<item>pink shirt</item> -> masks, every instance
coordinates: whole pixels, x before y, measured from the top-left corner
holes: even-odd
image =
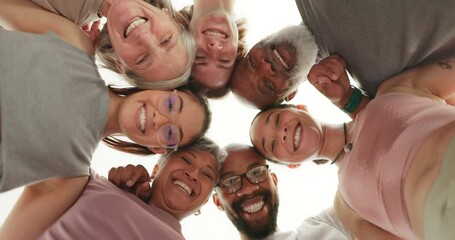
[[[108,181],[91,170],[91,174],[90,179],[84,191],[75,204],[50,227],[49,227],[39,239],[107,239],[111,240],[116,239],[152,239],[169,240],[184,239],[181,233],[181,226],[178,220],[168,213],[152,205],[148,205],[133,195],[122,191]]]
[[[437,102],[428,98],[414,96],[409,94],[389,93],[377,97],[369,103],[365,109],[357,116],[353,139],[353,150],[347,154],[339,170],[339,191],[344,201],[356,212],[362,217],[374,224],[400,237],[408,239],[414,238],[409,221],[404,198],[404,182],[409,166],[421,144],[429,134],[446,124],[455,121],[455,109],[448,105]]]

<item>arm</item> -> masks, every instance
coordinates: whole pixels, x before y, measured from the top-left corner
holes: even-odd
[[[31,185],[25,187],[17,202],[0,229],[0,239],[34,239],[38,237],[43,233],[45,229],[52,225],[64,212],[72,206],[82,192],[88,180],[88,176],[82,176],[84,177],[62,178],[47,180]]]
[[[134,194],[146,203],[151,197],[150,176],[146,169],[141,165],[134,166],[130,164],[125,167],[111,168],[108,174],[108,180],[114,184],[118,187]]]
[[[68,19],[76,24],[80,26],[86,25],[90,23],[99,19],[98,12],[101,6],[106,0],[50,0],[29,0],[36,4],[49,11],[62,16]]]
[[[392,240],[400,240],[400,238],[386,231],[367,221],[361,217],[347,205],[341,197],[338,191],[334,201],[334,206],[335,212],[337,216],[345,228],[353,235],[355,239],[360,240],[381,240],[385,239]]]
[[[313,65],[307,77],[311,84],[320,92],[325,96],[336,106],[341,109],[350,109],[350,111],[344,111],[353,119],[368,103],[370,99],[362,94],[358,89],[351,87],[349,79],[346,70],[346,62],[339,55],[332,55]],[[346,107],[353,103],[355,103],[353,108]]]
[[[89,39],[81,28],[68,20],[60,16],[47,11],[27,0],[0,0],[0,25],[9,30],[26,32],[39,34],[43,34],[49,31],[53,31],[55,33],[61,38],[76,47],[90,54],[94,54],[95,50],[92,41]]]
[[[421,96],[444,101],[450,105],[455,106],[455,59],[445,59],[433,64],[416,67],[403,72],[389,79],[382,84],[378,90],[378,94],[381,94],[385,92],[405,92]]]

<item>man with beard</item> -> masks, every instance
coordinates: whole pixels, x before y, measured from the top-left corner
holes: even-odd
[[[254,46],[246,56],[236,65],[230,80],[230,88],[235,95],[259,108],[265,108],[273,104],[292,99],[299,85],[305,78],[311,65],[318,59],[323,59],[333,54],[341,55],[347,61],[347,70],[368,96],[374,97],[378,86],[384,80],[410,67],[433,62],[455,56],[455,28],[451,25],[455,19],[455,1],[447,0],[436,0],[396,1],[392,0],[348,1],[337,2],[326,0],[295,0],[303,20],[302,25],[286,28],[264,39]],[[317,79],[308,79],[320,92],[322,82]],[[355,92],[352,88],[350,94]],[[331,80],[337,80],[334,76]]]
[[[276,233],[277,227],[277,218],[279,202],[277,191],[277,178],[275,174],[270,172],[265,160],[253,147],[246,145],[231,144],[225,148],[228,155],[224,161],[220,170],[220,180],[216,186],[213,198],[214,203],[219,209],[224,211],[239,232],[242,240],[251,239],[263,239],[267,237],[271,239],[295,239],[295,233]],[[275,234],[280,236],[273,237]]]
[[[270,171],[265,158],[260,155],[254,147],[248,145],[232,144],[225,148],[227,155],[219,171],[219,181],[216,185],[213,200],[218,209],[224,211],[239,232],[241,240],[263,239],[270,240],[294,240],[298,239],[307,240],[349,240],[353,239],[337,218],[332,207],[328,208],[313,216],[306,218],[299,228],[295,231],[279,232],[277,226],[277,219],[279,203],[277,188],[277,176]],[[141,180],[148,179],[149,174],[145,168],[139,165],[135,167],[129,166],[129,174],[109,177],[118,180],[114,183],[121,187],[129,186],[126,189],[145,201],[150,197],[148,184],[144,185]]]
[[[220,210],[224,211],[239,232],[241,240],[259,239],[278,240],[293,240],[297,239],[314,240],[348,240],[352,239],[336,217],[332,207],[329,208],[314,216],[308,217],[296,231],[281,232],[277,231],[277,219],[279,200],[277,189],[277,176],[269,170],[266,160],[257,152],[255,148],[247,145],[231,144],[225,148],[228,154],[222,165],[219,173],[220,179],[219,183],[216,185],[213,200],[215,204]]]

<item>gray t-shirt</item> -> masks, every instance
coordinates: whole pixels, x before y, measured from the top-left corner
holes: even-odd
[[[455,0],[417,0],[411,1],[389,0],[360,0],[342,1],[320,0],[296,0],[303,21],[313,34],[320,49],[320,56],[324,58],[332,54],[339,54],[347,61],[348,69],[354,80],[358,81],[360,86],[369,96],[374,97],[380,83],[407,68],[423,63],[429,63],[455,56],[455,28],[453,24],[455,20]]]
[[[80,26],[88,24],[94,21],[99,19],[98,12],[99,9],[103,0],[31,0],[36,4],[50,11],[63,16]]]
[[[107,87],[98,72],[94,57],[67,43],[51,32],[42,35],[28,33],[0,30],[0,124],[1,128],[0,151],[0,192],[4,191],[30,183],[53,177],[60,177],[88,175],[90,162],[92,155],[100,140],[107,120],[107,116],[109,100]]]

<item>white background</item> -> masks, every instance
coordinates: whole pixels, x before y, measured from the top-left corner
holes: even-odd
[[[304,163],[299,169],[288,169],[287,167],[271,164],[271,170],[277,174],[280,200],[278,223],[280,230],[296,229],[306,217],[317,213],[331,205],[333,197],[337,187],[337,168],[328,164],[322,166],[311,163]],[[247,42],[249,48],[253,46],[255,42],[287,25],[299,24],[301,19],[294,0],[237,0],[236,5],[237,16],[247,18],[248,22]],[[231,143],[242,143],[249,144],[249,129],[250,123],[257,110],[244,106],[230,94],[224,98],[210,101],[211,109],[213,113],[213,121],[207,135],[223,147]],[[201,209],[202,214],[198,216],[190,216],[182,221],[183,235],[190,240],[213,239],[228,240],[240,238],[237,231],[223,212],[218,210],[210,199],[206,205]],[[300,86],[298,94],[290,103],[299,104],[305,104],[309,107],[309,111],[319,119],[329,123],[339,123],[350,120],[346,115],[334,107],[307,82]],[[92,166],[100,174],[106,176],[111,167],[125,165],[129,163],[144,165],[150,171],[157,160],[153,157],[139,157],[125,154],[112,150],[101,143],[92,160]],[[3,222],[20,193],[21,189],[16,189],[0,195],[0,224]],[[174,6],[178,8],[191,4],[192,0],[173,0]],[[102,71],[103,77],[110,82],[122,83],[113,76]]]

